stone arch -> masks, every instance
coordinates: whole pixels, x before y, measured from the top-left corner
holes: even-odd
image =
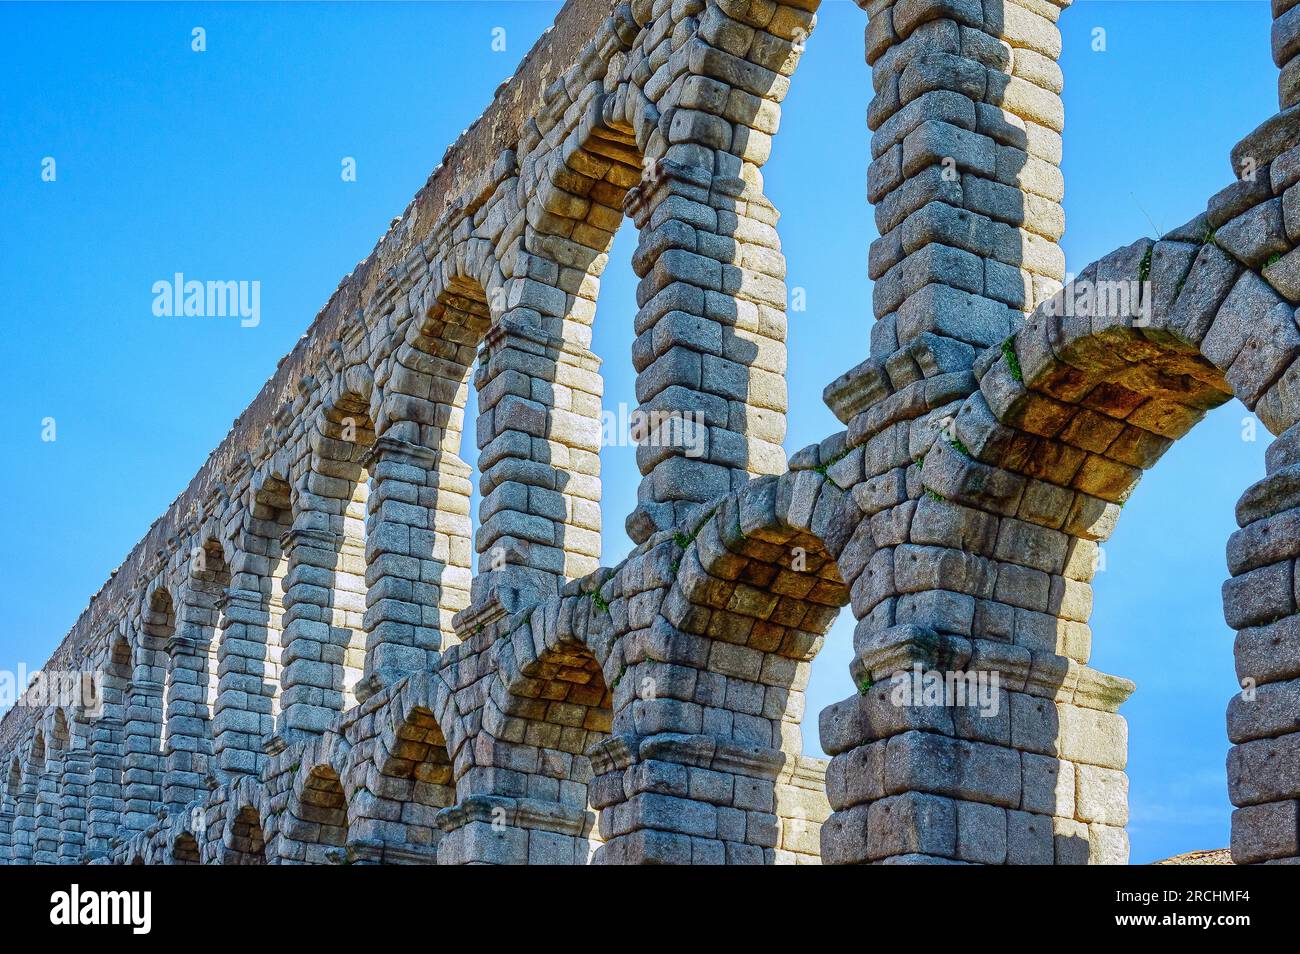
[[[255,774],[266,764],[262,741],[274,734],[280,701],[280,654],[285,611],[285,580],[289,561],[282,541],[292,526],[293,495],[285,474],[271,463],[253,474],[229,563],[231,578],[221,609],[221,639],[217,653],[217,695],[214,708],[214,749],[218,776],[225,778]]]
[[[1211,202],[1210,212],[1155,243],[1146,239],[1108,255],[1034,312],[1006,341],[974,361],[974,393],[927,401],[904,444],[894,431],[903,391],[881,400],[850,424],[876,465],[853,491],[855,500],[908,516],[903,532],[875,541],[879,583],[861,607],[854,671],[881,680],[917,663],[938,673],[977,672],[999,676],[998,705],[977,717],[959,703],[930,710],[887,708],[880,692],[834,706],[823,715],[823,741],[843,775],[827,849],[836,861],[956,859],[997,863],[1121,863],[1127,860],[1127,725],[1117,712],[1134,684],[1089,668],[1092,577],[1099,543],[1111,534],[1122,506],[1143,472],[1210,409],[1236,395],[1280,438],[1268,452],[1270,476],[1249,490],[1237,508],[1241,530],[1229,544],[1230,581],[1224,586],[1225,616],[1237,630],[1241,675],[1272,685],[1300,675],[1275,664],[1274,648],[1290,633],[1294,549],[1284,528],[1293,505],[1277,476],[1300,460],[1288,435],[1299,414],[1290,383],[1300,344],[1289,287],[1263,264],[1279,232],[1255,227],[1271,213],[1268,201],[1248,212],[1258,187],[1242,182]],[[1267,708],[1234,703],[1229,710],[1230,790],[1235,805],[1233,851],[1238,862],[1284,858],[1294,851],[1295,804],[1280,766],[1294,734]],[[933,376],[920,383],[942,392]],[[1242,666],[1242,644],[1253,647]]]
[[[480,462],[482,499],[478,545],[481,564],[473,595],[476,607],[492,591],[509,611],[558,594],[565,581],[585,576],[597,569],[600,551],[601,360],[590,350],[599,283],[629,188],[640,180],[640,156],[631,130],[604,123],[602,82],[592,79],[579,86],[557,80],[547,93],[546,102],[569,106],[557,123],[553,114],[528,121],[519,159],[520,168],[537,170],[517,188],[523,223],[501,259],[505,277],[502,313],[484,341],[475,378],[480,404]]]
[[[266,844],[261,818],[256,808],[251,805],[244,805],[228,820],[223,834],[224,864],[263,865],[267,863]]]
[[[643,640],[623,639],[620,664],[633,688],[628,701],[617,700],[614,740],[601,760],[600,783],[614,827],[604,852],[609,863],[690,863],[767,864],[814,858],[820,822],[829,814],[821,789],[822,764],[803,757],[800,730],[809,665],[849,594],[837,562],[862,518],[850,496],[830,478],[815,446],[795,457],[802,469],[753,481],[745,489],[722,499],[675,534],[667,535],[644,555],[658,564],[652,582],[662,587],[662,603]],[[843,438],[828,440],[828,457],[842,452]],[[628,595],[630,580],[614,598]]]
[[[626,55],[612,57],[603,88],[609,91],[595,109],[605,129],[618,129],[636,145],[641,157],[641,176],[621,204],[639,228],[639,246],[632,265],[640,278],[633,361],[638,372],[637,397],[646,434],[637,450],[642,479],[638,506],[626,523],[631,538],[642,543],[656,531],[677,527],[704,503],[743,486],[751,476],[779,473],[785,468],[785,264],[775,227],[778,214],[764,193],[762,174],[779,121],[780,107],[806,39],[814,27],[816,3],[760,5],[712,1],[696,8],[674,8],[666,25],[651,6],[634,4],[623,13],[630,19]],[[670,63],[656,69],[660,38],[670,25],[686,37]]]
[[[452,755],[466,738],[449,687],[436,675],[416,673],[386,691],[371,726],[354,725],[344,775],[355,786],[347,803],[346,858],[351,863],[435,864],[441,855],[438,813],[456,803],[457,784]],[[323,777],[325,791],[333,793],[327,773]]]
[[[512,630],[499,636],[492,646],[496,671],[481,710],[481,726],[458,769],[459,804],[443,816],[446,832],[439,863],[587,864],[600,841],[590,788],[593,776],[590,751],[608,739],[615,699],[607,681],[614,628],[595,586],[597,578],[567,585],[566,595],[543,602],[525,616],[517,616]]]
[[[200,851],[197,839],[194,834],[188,831],[182,831],[171,837],[168,848],[167,865],[200,865]]]
[[[1221,248],[1204,216],[1165,241],[1139,241],[1091,265],[1055,299],[1039,308],[999,353],[986,355],[977,369],[981,386],[956,416],[955,434],[971,460],[961,460],[955,445],[942,446],[935,472],[921,471],[926,486],[953,487],[956,500],[998,517],[995,557],[1025,574],[1054,573],[1042,618],[1046,625],[1029,648],[1073,660],[1085,676],[1090,644],[1091,581],[1097,546],[1113,532],[1121,507],[1144,472],[1209,410],[1236,396],[1280,438],[1268,454],[1270,474],[1299,461],[1285,435],[1298,416],[1290,395],[1290,367],[1300,353],[1294,305],[1254,269],[1261,263],[1241,248],[1229,221]],[[1082,860],[1126,859],[1126,737],[1116,709],[1132,690],[1130,684],[1086,702],[1090,728],[1111,728],[1112,746],[1085,748],[1078,714],[1059,703],[1046,721],[1058,738],[1026,741],[1063,750],[1058,771],[1075,776],[1074,804],[1056,805],[1057,862],[1065,830]],[[1293,547],[1287,540],[1289,502],[1268,497],[1269,477],[1248,492],[1237,509],[1241,529],[1228,544],[1230,581],[1224,585],[1225,618],[1240,634],[1239,645],[1288,628],[1284,621],[1296,612],[1291,586]],[[1280,814],[1295,820],[1286,784],[1265,766],[1288,746],[1287,728],[1236,696],[1230,708],[1229,788],[1235,806],[1233,848],[1238,863],[1280,856],[1295,839],[1271,821]],[[973,471],[987,467],[988,492],[971,494]],[[1067,669],[1057,679],[1066,688],[1075,675]],[[1283,675],[1264,666],[1264,683]],[[1089,697],[1076,688],[1074,706]],[[1265,684],[1263,693],[1278,699],[1277,690]],[[1245,767],[1256,752],[1268,755]],[[1073,806],[1073,818],[1059,818]]]
[[[282,845],[278,853],[280,860],[314,864],[340,864],[346,860],[346,847],[349,835],[348,804],[338,768],[327,762],[313,765],[304,764],[295,776],[288,807],[289,817],[282,832],[282,839],[292,844],[292,849]]]

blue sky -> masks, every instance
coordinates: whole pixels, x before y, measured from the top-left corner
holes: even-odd
[[[37,668],[121,559],[187,482],[306,327],[339,281],[367,252],[560,8],[551,0],[439,3],[184,5],[0,5],[0,277],[6,290],[5,345],[8,399],[0,408],[0,456],[9,542],[0,557],[0,669]],[[1235,402],[1216,412],[1172,450],[1136,491],[1110,544],[1096,586],[1093,666],[1134,679],[1140,688],[1123,712],[1129,718],[1133,862],[1228,843],[1224,709],[1233,688],[1232,634],[1223,623],[1219,593],[1235,499],[1262,474],[1266,431],[1243,441],[1244,408]],[[1228,149],[1277,108],[1268,2],[1080,1],[1064,14],[1066,259],[1074,271],[1115,247],[1183,223],[1231,179]],[[865,356],[871,311],[865,255],[875,232],[865,194],[869,76],[863,57],[864,14],[848,0],[827,0],[787,101],[765,179],[778,209],[791,286],[806,289],[807,311],[791,315],[789,452],[821,439],[839,426],[819,399],[823,386]],[[635,235],[622,228],[605,275],[593,346],[605,361],[607,407],[634,403],[631,361]],[[261,323],[154,317],[150,286],[179,270],[195,277],[261,281]],[[639,480],[631,447],[604,450],[604,563],[616,563],[630,548],[622,527]],[[853,691],[847,673],[853,625],[845,612],[813,667],[805,737],[816,753],[816,712]],[[342,158],[356,158],[357,182],[340,180]],[[191,52],[191,29],[206,29],[207,52]],[[56,159],[57,181],[40,181],[45,156]],[[55,418],[57,440],[42,441],[42,420]],[[1096,27],[1106,30],[1106,51],[1091,50]],[[505,28],[505,52],[491,48],[495,27]]]

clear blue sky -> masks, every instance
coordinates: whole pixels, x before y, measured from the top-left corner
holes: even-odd
[[[111,571],[187,482],[355,262],[361,260],[560,7],[547,0],[500,3],[204,5],[0,5],[0,275],[5,291],[6,400],[0,408],[0,453],[9,545],[0,555],[0,669],[37,668]],[[1224,708],[1234,688],[1231,633],[1222,622],[1223,550],[1239,492],[1263,474],[1264,431],[1254,444],[1241,439],[1245,409],[1235,402],[1214,414],[1168,454],[1130,501],[1097,582],[1093,665],[1138,681],[1129,705],[1133,861],[1139,862],[1228,841]],[[1065,13],[1067,260],[1074,271],[1122,243],[1182,224],[1230,179],[1229,148],[1277,107],[1267,2],[1081,2]],[[876,235],[865,196],[869,78],[863,57],[864,14],[848,0],[827,0],[797,75],[765,175],[780,221],[791,285],[806,288],[808,311],[790,318],[790,452],[839,427],[818,398],[824,385],[865,356],[870,316],[867,246]],[[607,406],[634,402],[631,362],[634,234],[620,231],[601,293],[594,347],[605,360]],[[155,318],[150,285],[178,271],[197,277],[260,280],[262,322],[247,330],[234,321]],[[807,718],[808,751],[817,753],[816,712],[850,693],[851,620],[845,612],[814,667]],[[615,563],[630,548],[622,529],[638,483],[632,448],[605,450],[605,563]],[[358,182],[344,184],[338,174],[343,156],[356,157]],[[207,29],[207,52],[190,52],[190,30]],[[1107,52],[1090,50],[1093,27],[1107,30]],[[57,182],[41,182],[41,160],[57,162]],[[56,419],[57,441],[40,440],[45,417]],[[492,51],[492,28],[505,28],[506,52]]]

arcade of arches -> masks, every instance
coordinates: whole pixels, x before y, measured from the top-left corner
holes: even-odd
[[[845,429],[785,459],[786,268],[762,172],[819,0],[572,0],[365,261],[349,276],[206,464],[89,605],[46,669],[96,675],[94,699],[15,707],[0,724],[0,860],[6,863],[317,864],[370,863],[1122,863],[1127,861],[1126,680],[1089,668],[1094,560],[1138,478],[1208,410],[1236,396],[1275,434],[1264,477],[1240,498],[1223,597],[1244,692],[1228,706],[1233,860],[1239,864],[1300,859],[1300,327],[1300,5],[1273,0],[1280,108],[1232,152],[1233,181],[1188,225],[1108,254],[1064,287],[1060,0],[860,0],[872,86],[869,191],[880,236],[869,249],[875,317],[865,358],[823,395]],[[625,215],[637,231],[636,395],[642,411],[664,424],[638,447],[639,502],[625,523],[636,549],[614,569],[599,563],[601,362],[589,349],[602,268]],[[808,670],[839,611],[857,620],[847,698],[819,714],[825,761],[800,752]],[[478,393],[479,526],[473,529],[464,407],[471,387]],[[900,700],[896,675],[920,669],[926,691]]]

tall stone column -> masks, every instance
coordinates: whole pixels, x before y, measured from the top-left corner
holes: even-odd
[[[16,805],[10,805],[7,800],[0,808],[0,864],[12,864],[13,858],[13,827],[16,820]]]
[[[60,780],[60,833],[58,855],[60,864],[78,864],[85,849],[88,818],[88,795],[92,772],[92,755],[88,746],[85,733],[89,726],[79,723],[74,725],[63,761],[63,768]]]
[[[283,639],[280,734],[289,742],[316,736],[326,730],[343,707],[344,697],[340,674],[335,672],[342,664],[342,654],[332,643],[330,603],[335,569],[342,540],[331,526],[330,514],[324,511],[303,510],[295,514],[294,525],[282,538],[282,549],[289,554],[289,569],[285,577],[285,607]]]
[[[206,790],[204,779],[208,770],[207,762],[210,751],[207,699],[208,689],[208,649],[203,630],[184,618],[191,609],[189,602],[182,604],[181,631],[169,640],[166,649],[170,659],[170,672],[166,690],[166,731],[162,801],[169,813],[179,812],[191,801]],[[208,607],[203,612],[216,612]]]
[[[1296,718],[1300,676],[1300,616],[1285,613],[1286,606],[1295,609],[1290,584],[1298,570],[1289,547],[1277,547],[1277,541],[1293,538],[1288,528],[1297,516],[1294,488],[1300,464],[1300,426],[1291,426],[1266,450],[1266,476],[1247,490],[1235,507],[1239,529],[1229,540],[1227,551],[1231,579],[1224,584],[1225,619],[1237,631],[1234,654],[1241,691],[1233,696],[1226,710],[1230,747],[1227,761],[1228,789],[1232,805],[1231,849],[1234,864],[1295,864],[1300,857],[1300,785],[1295,768],[1300,762],[1300,735]],[[1300,151],[1292,146],[1300,101],[1300,7],[1295,0],[1273,0],[1272,57],[1281,70],[1279,81],[1279,113],[1264,122],[1233,149],[1233,168],[1241,182],[1234,184],[1234,192],[1259,179],[1281,194],[1289,227],[1293,200],[1300,191],[1293,169]]]
[[[1272,51],[1274,62],[1282,70],[1279,79],[1279,104],[1283,111],[1300,104],[1300,10],[1297,6],[1297,0],[1273,0],[1272,7],[1274,18],[1272,30]]]
[[[779,214],[763,194],[759,166],[766,158],[765,137],[740,122],[734,127],[739,154],[732,152],[733,127],[721,117],[683,107],[670,127],[670,147],[624,204],[640,232],[633,266],[639,278],[633,354],[640,425],[648,431],[638,445],[637,460],[642,474],[637,507],[626,523],[631,538],[641,543],[658,530],[679,526],[699,505],[741,487],[753,476],[782,472],[787,461],[782,447],[788,398],[785,380],[786,295],[785,266],[775,228]],[[720,77],[700,76],[688,87],[705,100],[727,91],[723,78],[738,79],[705,56],[700,69],[718,69]],[[775,130],[775,103],[766,103]],[[743,94],[756,103],[761,99],[751,92]],[[683,105],[704,105],[688,97]]]
[[[914,363],[915,348],[930,335],[943,337],[942,346],[973,359],[972,351],[1004,342],[1021,315],[1056,292],[1064,277],[1064,257],[1057,243],[1064,231],[1063,182],[1060,172],[1063,120],[1061,71],[1056,63],[1062,42],[1055,21],[1063,4],[1053,0],[993,0],[983,5],[965,0],[861,0],[868,14],[867,52],[875,92],[867,114],[872,132],[868,192],[881,238],[870,247],[869,273],[875,283],[871,357],[886,363],[892,378],[920,374]]]
[[[87,809],[86,850],[93,857],[100,857],[107,853],[114,838],[122,828],[124,806],[122,789],[124,729],[122,693],[120,688],[110,688],[106,678],[103,703],[104,713],[92,725],[90,748],[90,780],[88,788]]]
[[[16,810],[13,829],[12,863],[16,865],[33,865],[37,795],[34,777],[29,779],[30,773],[25,771],[20,790],[16,798]]]
[[[122,828],[128,832],[141,832],[155,820],[155,814],[162,803],[163,763],[161,749],[164,685],[157,677],[158,667],[140,663],[128,689],[124,731],[124,752],[122,760],[122,793],[123,803]]]
[[[51,746],[47,750],[44,768],[38,776],[33,861],[37,864],[57,864],[59,859],[60,819],[60,783],[63,765],[60,751]]]
[[[1126,723],[1116,712],[1133,685],[1090,669],[1087,620],[1095,546],[1051,530],[924,495],[917,476],[929,445],[963,449],[946,428],[961,399],[975,390],[975,358],[1005,342],[1027,312],[1056,293],[1066,275],[1061,251],[1063,182],[1059,170],[1062,125],[1059,0],[859,0],[868,14],[867,51],[875,94],[868,112],[872,158],[868,186],[881,238],[871,247],[869,269],[875,282],[871,358],[827,389],[827,401],[848,426],[850,443],[865,443],[864,474],[870,493],[853,496],[871,519],[872,543],[848,580],[857,617],[853,674],[861,692],[821,714],[822,744],[833,758],[826,777],[833,814],[823,828],[824,860],[832,863],[966,861],[989,863],[1081,863],[1126,861]],[[985,706],[974,705],[957,691],[956,677],[983,679]],[[899,413],[867,415],[887,397],[903,402],[902,391],[916,396]],[[959,574],[927,572],[958,552],[964,561]],[[1042,483],[1030,506],[1052,507],[1051,487]]]
[[[510,611],[528,602],[557,595],[565,579],[583,576],[598,568],[600,548],[600,509],[601,381],[598,358],[583,345],[552,334],[526,316],[531,309],[519,306],[499,320],[484,340],[475,381],[479,397],[478,439],[482,497],[478,536],[479,574],[474,583],[476,603],[492,589]],[[526,278],[515,283],[528,287],[510,298],[564,312],[565,291]],[[533,299],[547,296],[556,300],[549,306]]]
[[[637,864],[753,865],[774,864],[782,827],[777,812],[777,784],[788,755],[777,749],[714,736],[674,731],[678,726],[665,725],[664,731],[646,738],[615,735],[591,752],[595,777],[591,787],[591,804],[600,811],[600,833],[605,843],[597,850],[597,863],[618,865]]]
[[[366,538],[367,590],[364,623],[367,636],[364,678],[356,690],[360,700],[414,672],[424,670],[444,644],[444,634],[452,632],[452,617],[469,603],[470,469],[458,457],[387,434],[376,439],[365,465],[372,478]]]
[[[1294,485],[1300,471],[1299,428],[1294,426],[1267,449],[1268,476],[1247,490],[1235,508],[1240,529],[1230,539],[1227,552],[1232,579],[1223,585],[1227,623],[1236,630],[1235,660],[1241,691],[1232,697],[1227,710],[1228,735],[1232,744],[1227,761],[1229,795],[1233,806],[1231,840],[1233,863],[1295,863],[1300,856],[1300,786],[1295,769],[1300,762],[1300,732],[1297,723],[1297,693],[1300,689],[1300,615],[1279,615],[1275,606],[1278,581],[1289,583],[1297,570],[1289,546],[1279,549],[1274,541],[1292,539],[1286,528],[1296,519]],[[1293,606],[1289,589],[1281,603]]]
[[[251,572],[247,564],[255,558],[247,554],[237,554],[232,562],[232,583],[217,606],[222,618],[222,646],[218,661],[218,687],[213,718],[215,770],[221,778],[258,773],[265,763],[263,740],[274,733],[274,689],[269,671],[270,609],[261,589],[262,581],[270,576],[270,561],[264,556],[257,557],[262,573]]]

